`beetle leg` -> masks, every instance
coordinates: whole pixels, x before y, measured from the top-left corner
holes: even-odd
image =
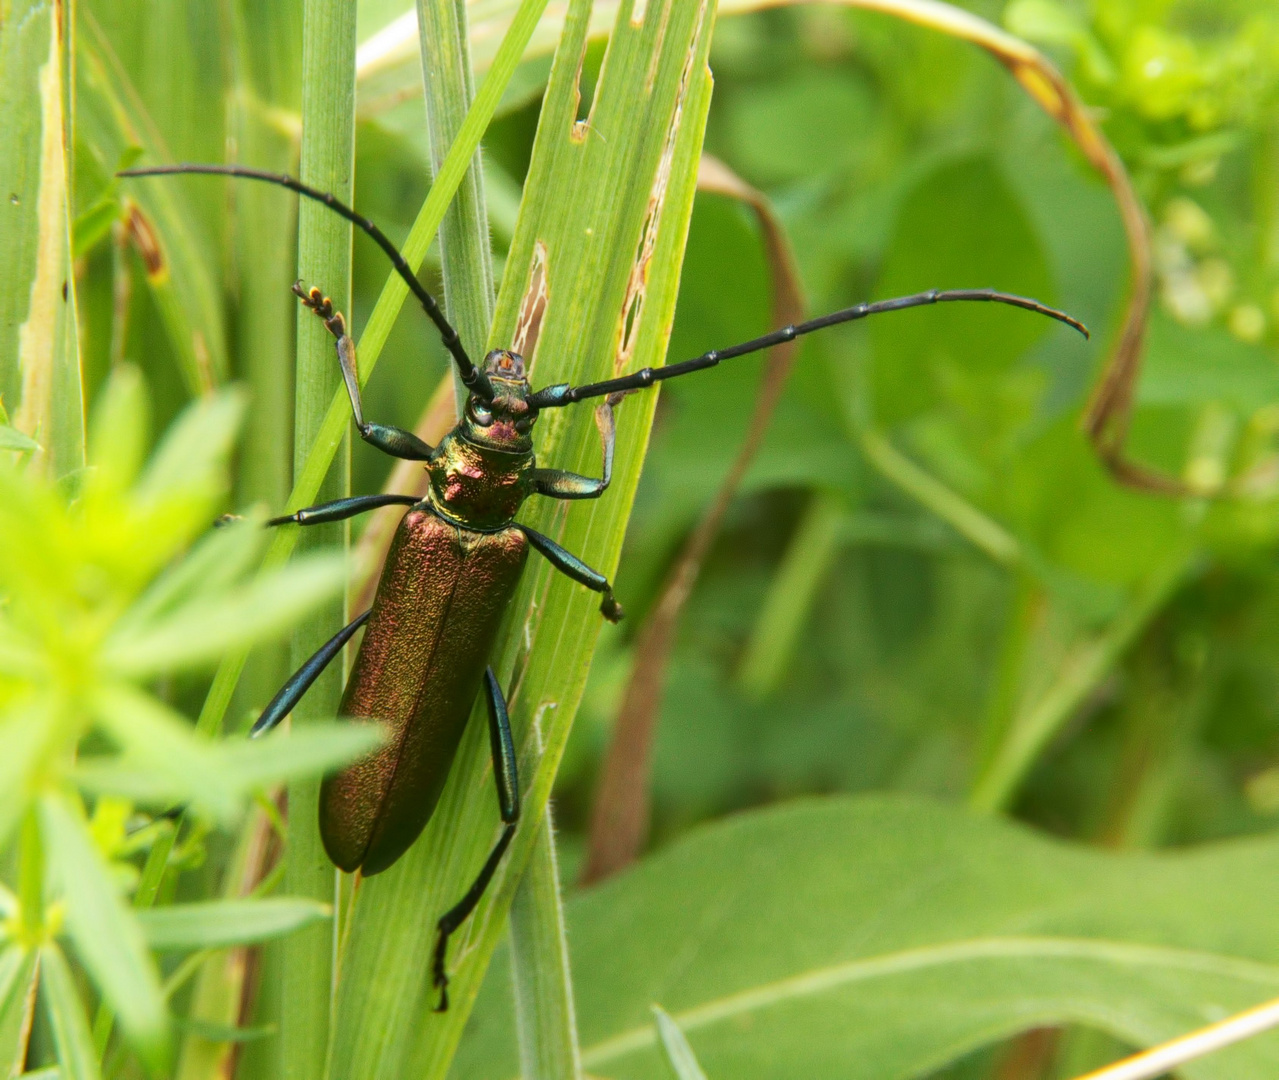
[[[622,395],[612,395],[595,410],[595,419],[600,434],[603,458],[602,477],[598,479],[556,469],[533,469],[533,489],[535,493],[563,500],[599,498],[611,483],[615,442],[615,424],[613,408]]]
[[[624,611],[615,598],[610,584],[605,576],[594,570],[577,557],[546,536],[526,526],[517,523],[517,527],[523,531],[532,545],[558,570],[586,587],[602,594],[600,612],[611,622],[618,623],[624,616]]]
[[[357,617],[329,640],[290,677],[267,706],[251,729],[249,737],[257,737],[273,729],[297,704],[309,688],[355,633],[369,619],[371,609]]]
[[[412,505],[420,501],[419,497],[394,494],[375,495],[344,498],[300,509],[294,513],[269,519],[265,524],[269,527],[292,523],[305,526],[336,522],[389,505]]]
[[[437,924],[437,937],[433,958],[433,981],[441,996],[436,1012],[446,1011],[448,1007],[446,956],[448,939],[474,910],[487,887],[513,836],[520,811],[520,796],[516,755],[505,700],[492,668],[487,667],[484,676],[484,687],[489,717],[489,730],[494,777],[497,790],[500,815],[505,827],[475,881],[460,901],[440,918]]]
[[[347,333],[344,318],[340,311],[335,310],[331,300],[320,289],[313,286],[308,289],[301,281],[296,281],[291,289],[304,305],[323,321],[325,326],[336,340],[336,349],[344,382],[349,396],[357,429],[364,440],[390,456],[408,460],[428,460],[434,450],[412,433],[397,427],[366,422],[363,416],[355,343]]]

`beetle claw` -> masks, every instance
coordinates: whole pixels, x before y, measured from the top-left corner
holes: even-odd
[[[615,624],[619,622],[626,616],[623,608],[610,591],[604,594],[599,610],[608,621]]]

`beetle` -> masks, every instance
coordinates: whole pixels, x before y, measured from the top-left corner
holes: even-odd
[[[939,290],[857,305],[682,362],[579,386],[558,384],[532,390],[521,355],[495,348],[476,366],[457,333],[391,241],[375,224],[332,196],[288,176],[239,166],[183,164],[123,170],[126,177],[190,174],[223,175],[275,184],[323,204],[368,234],[382,248],[438,330],[468,392],[461,419],[435,448],[405,430],[364,419],[355,346],[341,314],[319,288],[296,282],[292,290],[331,332],[357,430],[363,440],[392,457],[423,462],[430,479],[425,497],[389,494],[342,498],[269,520],[271,526],[333,523],[387,505],[408,506],[393,538],[372,606],[339,631],[291,676],[252,726],[253,737],[269,731],[285,717],[359,629],[366,628],[341,701],[340,715],[379,721],[390,730],[383,747],[323,781],[319,812],[320,835],[332,863],[344,871],[372,875],[391,867],[421,834],[441,795],[477,694],[485,697],[502,831],[473,883],[461,899],[439,918],[432,960],[433,985],[441,992],[437,1012],[448,1008],[447,948],[449,937],[476,908],[514,834],[521,808],[516,756],[504,695],[488,659],[531,547],[572,580],[601,594],[600,612],[614,623],[624,615],[607,579],[550,538],[514,520],[523,502],[533,494],[564,500],[600,498],[610,485],[614,451],[613,409],[625,395],[827,327],[881,313],[944,302],[984,301],[1012,305],[1059,320],[1088,336],[1088,328],[1068,314],[1027,298],[987,289]],[[540,411],[603,397],[595,415],[603,449],[600,478],[537,466],[531,434]]]

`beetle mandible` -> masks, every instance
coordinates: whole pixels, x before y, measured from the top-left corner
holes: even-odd
[[[439,919],[432,961],[433,985],[441,992],[437,1012],[448,1008],[446,956],[449,938],[477,906],[514,834],[521,806],[515,751],[504,696],[487,658],[532,546],[558,570],[601,596],[600,612],[614,623],[623,616],[607,579],[554,541],[513,519],[525,500],[535,494],[563,500],[599,498],[610,485],[614,447],[613,408],[625,394],[838,324],[875,314],[943,302],[980,301],[1008,304],[1059,320],[1089,336],[1083,323],[1038,301],[989,289],[937,290],[847,308],[685,361],[576,387],[564,383],[532,390],[520,355],[504,349],[492,350],[477,367],[437,303],[381,229],[346,204],[287,175],[236,166],[183,164],[124,170],[121,177],[188,173],[230,176],[276,184],[325,205],[369,235],[383,250],[438,329],[468,391],[462,418],[435,448],[400,428],[364,420],[356,353],[343,316],[320,289],[296,282],[292,290],[331,332],[360,438],[392,457],[425,462],[430,486],[424,498],[391,494],[342,498],[268,521],[268,525],[333,523],[390,504],[409,506],[394,536],[372,605],[331,638],[282,687],[252,727],[254,737],[275,728],[361,627],[366,628],[341,701],[341,715],[381,721],[391,736],[379,750],[323,781],[318,821],[325,849],[335,865],[346,872],[379,873],[394,864],[420,835],[439,800],[475,699],[482,689],[488,708],[490,740],[502,831],[470,889]],[[599,479],[536,466],[531,433],[541,410],[604,397],[596,412],[604,459]]]

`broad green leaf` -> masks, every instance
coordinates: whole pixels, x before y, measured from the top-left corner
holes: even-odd
[[[666,1068],[649,1014],[650,1003],[659,1000],[687,1037],[708,1076],[777,1080],[821,1076],[893,1080],[924,1076],[975,1049],[1032,1027],[1077,1023],[1103,1030],[1130,1044],[1151,1044],[1188,1031],[1279,994],[1279,963],[1265,883],[1279,870],[1279,842],[1270,837],[1211,846],[1182,854],[1121,856],[1041,838],[1015,825],[980,820],[940,805],[881,798],[818,800],[745,815],[700,830],[617,878],[570,901],[567,913],[585,1070],[617,1080],[664,1077]],[[453,1076],[488,1080],[517,1076],[505,963],[494,966]],[[1185,1067],[1190,1080],[1263,1080],[1279,1069],[1279,1036],[1266,1035]]]
[[[0,955],[0,1068],[7,1077],[19,1074],[24,1065],[36,1001],[36,982],[38,978],[38,952],[15,943],[8,945]]]
[[[68,964],[60,949],[54,944],[41,949],[41,968],[45,1002],[58,1059],[60,1080],[97,1080],[100,1076],[97,1056],[87,1018]]]
[[[158,1068],[167,1055],[168,1019],[158,975],[135,916],[125,906],[108,871],[89,836],[80,813],[63,796],[50,794],[40,801],[41,829],[49,867],[66,907],[66,925],[79,957],[105,998],[121,1019],[126,1035],[143,1060]],[[64,1019],[64,1040],[67,1046],[78,1046],[76,1030]],[[50,964],[51,951],[45,951],[45,965]]]
[[[138,912],[137,917],[149,947],[158,950],[186,950],[258,944],[315,922],[329,919],[332,915],[331,907],[309,900],[282,897],[256,900],[216,900],[157,907]]]
[[[297,559],[288,566],[223,594],[194,600],[172,614],[142,627],[116,634],[104,647],[103,662],[113,671],[135,678],[212,663],[232,647],[265,639],[282,632],[339,591],[345,574],[345,560],[339,556],[319,554]]]
[[[1000,378],[1004,387],[1014,386],[1008,369],[1053,326],[1046,318],[992,304],[952,304],[884,316],[869,324],[874,353],[874,416],[889,424],[915,419],[945,403],[947,417],[958,416],[967,425],[953,436],[961,441],[957,451],[976,458],[974,469],[998,440],[1011,438],[1033,415],[1042,380],[1028,382],[1020,394],[1010,398],[1010,389],[995,395],[993,379]],[[1040,239],[1018,198],[990,158],[982,156],[944,162],[920,180],[902,202],[886,260],[875,289],[876,298],[909,294],[947,283],[947,287],[992,287],[1053,303],[1054,296]],[[962,489],[961,476],[942,477]]]
[[[677,1080],[707,1080],[706,1074],[702,1070],[685,1036],[677,1024],[660,1006],[654,1005],[652,1009],[654,1023],[666,1061]]]

